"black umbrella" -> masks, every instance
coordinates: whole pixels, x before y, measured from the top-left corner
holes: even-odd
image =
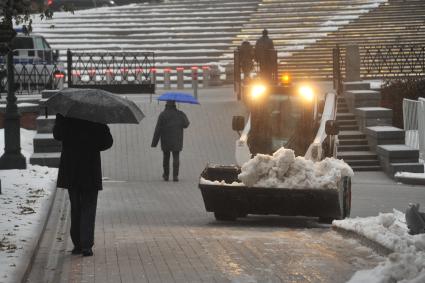
[[[49,98],[46,102],[49,112],[59,113],[64,116],[81,119],[104,124],[121,123],[131,123],[136,124],[140,122],[145,116],[137,105],[132,101],[122,97],[106,91],[98,89],[76,89],[69,88],[60,91],[56,94]]]

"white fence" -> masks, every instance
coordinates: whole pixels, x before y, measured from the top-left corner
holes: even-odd
[[[404,128],[406,136],[406,144],[414,148],[419,149],[420,153],[420,158],[425,161],[425,98],[419,98],[418,101],[414,100],[407,99],[403,99],[403,118]]]

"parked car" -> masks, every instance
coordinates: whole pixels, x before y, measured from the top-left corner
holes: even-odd
[[[58,61],[59,54],[57,50],[53,50],[43,36],[35,34],[26,35],[19,32],[18,35],[11,41],[11,48],[13,51],[14,77],[14,81],[17,88],[26,90],[37,89],[50,89],[55,87],[55,79],[64,77],[64,69],[63,64]],[[2,76],[0,84],[0,92],[5,89],[7,84],[5,76]],[[6,70],[6,61],[4,57],[0,56],[0,70]]]
[[[86,9],[100,7],[109,7],[114,6],[116,5],[114,0],[47,0],[47,4],[53,11],[57,11],[64,10],[67,6],[68,8],[72,7],[74,9]]]

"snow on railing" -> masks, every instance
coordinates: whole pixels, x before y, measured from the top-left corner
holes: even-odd
[[[425,98],[420,98],[417,100],[403,99],[403,124],[405,132],[405,144],[413,148],[419,149],[420,153],[420,157],[423,161],[425,158]]]

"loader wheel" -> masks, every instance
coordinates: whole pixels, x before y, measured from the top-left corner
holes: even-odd
[[[351,178],[347,177],[344,179],[344,183],[343,190],[344,188],[343,197],[343,219],[346,218],[350,216],[351,208]]]
[[[214,212],[215,219],[219,221],[235,221],[236,219],[236,215],[232,213],[224,212]]]
[[[243,217],[247,217],[248,213],[243,212],[239,212],[241,213],[238,213],[238,217],[245,218]]]
[[[335,219],[331,217],[320,217],[319,220],[320,223],[328,224],[332,224],[332,221]]]

